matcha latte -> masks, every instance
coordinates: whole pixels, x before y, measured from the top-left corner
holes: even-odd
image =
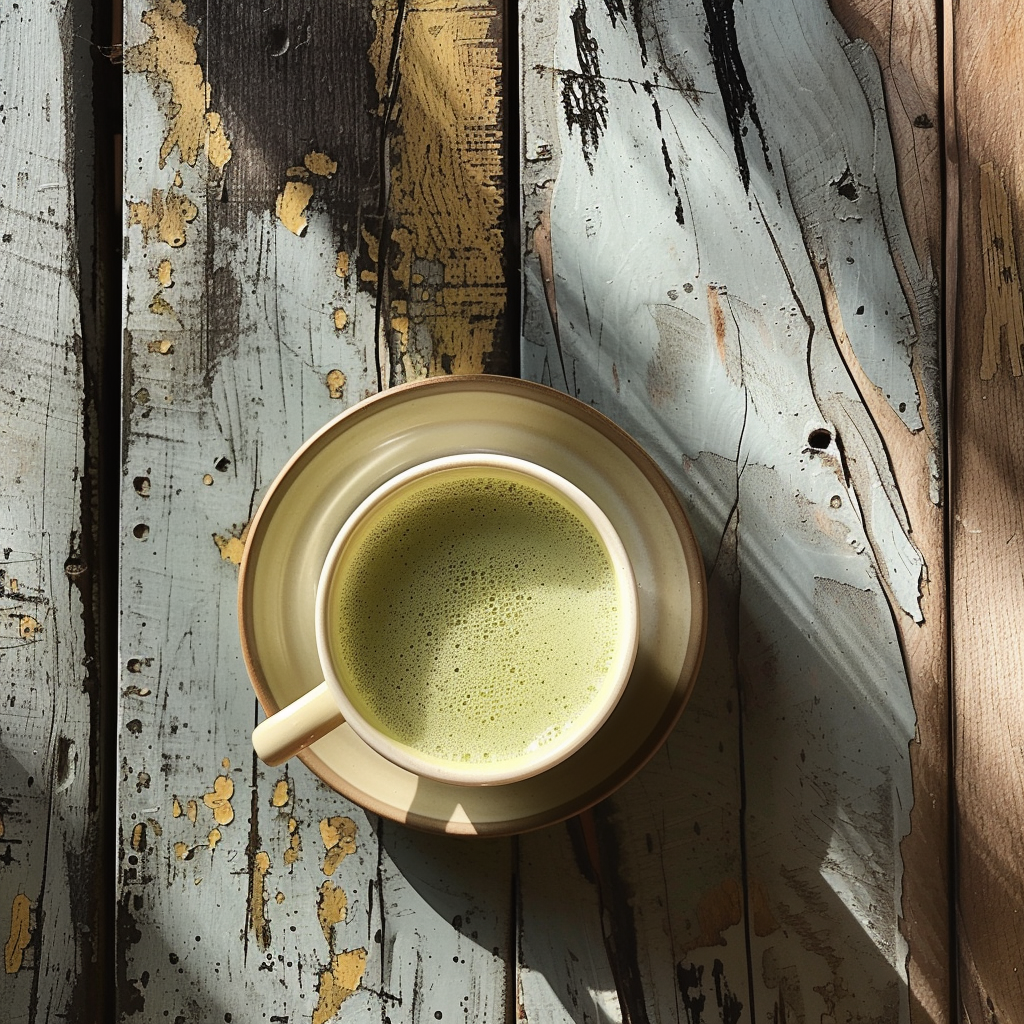
[[[418,758],[453,769],[509,766],[543,760],[548,750],[563,747],[609,712],[609,691],[619,686],[634,650],[623,616],[635,613],[631,577],[627,585],[592,522],[558,492],[521,473],[487,466],[451,468],[417,479],[388,496],[359,521],[336,561],[329,597],[329,645],[338,680],[356,712],[371,727]]]

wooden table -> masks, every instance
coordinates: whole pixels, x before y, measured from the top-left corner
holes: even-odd
[[[118,8],[22,0],[1,8],[0,185],[0,922],[5,1020],[501,1022],[1004,1022],[1024,1020],[1024,818],[1021,681],[1024,314],[1013,221],[1021,215],[1022,5],[802,0],[522,0],[324,0],[256,5],[129,0]],[[663,750],[620,792],[575,819],[508,840],[453,840],[366,815],[293,761],[276,771],[255,762],[248,735],[259,716],[236,641],[236,568],[252,512],[287,456],[337,412],[382,388],[427,375],[479,371],[520,374],[591,402],[631,432],[656,458],[686,505],[707,562],[711,614],[707,657],[688,709]],[[124,79],[123,177],[118,71]]]

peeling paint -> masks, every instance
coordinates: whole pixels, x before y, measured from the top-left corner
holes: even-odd
[[[5,833],[5,828],[2,816],[0,816],[0,838],[4,838],[3,837]]]
[[[206,142],[206,149],[207,157],[211,165],[221,171],[232,156],[230,143],[223,126],[221,114],[210,110],[206,115],[206,123],[208,132]]]
[[[159,293],[154,295],[148,307],[150,312],[159,315],[169,316],[180,321],[174,307]]]
[[[212,791],[203,795],[203,803],[212,811],[215,819],[219,825],[227,825],[234,819],[234,813],[230,801],[234,791],[234,784],[230,777],[222,774],[215,779]]]
[[[252,929],[260,950],[266,951],[270,943],[270,924],[267,914],[265,895],[265,880],[270,868],[270,857],[265,851],[258,851],[255,855],[250,879],[249,902],[249,917]]]
[[[169,86],[170,98],[165,109],[169,124],[159,152],[159,167],[164,167],[171,152],[178,147],[181,160],[194,167],[200,151],[205,148],[210,164],[221,169],[231,156],[230,146],[219,114],[209,110],[209,88],[205,83],[196,48],[198,30],[185,21],[186,5],[180,0],[156,0],[151,8],[142,14],[141,19],[151,32],[148,40],[127,50],[123,57],[126,72],[145,73],[152,84]]]
[[[174,342],[168,339],[161,339],[161,340],[149,342],[147,347],[149,352],[155,354],[164,355],[173,354],[174,350]]]
[[[169,288],[173,286],[172,273],[172,265],[170,259],[162,259],[158,265],[156,273],[157,280],[161,288]]]
[[[154,239],[163,242],[173,248],[179,248],[185,245],[187,240],[186,225],[192,223],[198,215],[198,208],[189,197],[171,187],[165,194],[162,190],[153,188],[150,201],[128,201],[128,227],[138,226],[142,228],[143,244],[147,245]]]
[[[312,1024],[324,1024],[339,1013],[342,1003],[358,989],[366,967],[367,954],[365,949],[360,948],[332,956],[330,965],[320,972],[317,986],[318,1000],[312,1016]]]
[[[180,818],[183,812],[182,807],[177,797],[175,796],[172,801],[172,818]]]
[[[301,855],[301,836],[298,830],[298,824],[295,818],[293,817],[288,819],[288,831],[290,838],[288,847],[284,852],[283,859],[286,866],[290,866],[297,862]]]
[[[239,531],[237,526],[233,525],[230,532],[226,537],[219,534],[213,534],[213,539],[221,555],[222,560],[229,561],[235,564],[240,564],[250,523],[246,523]]]
[[[333,399],[341,399],[344,395],[344,387],[346,382],[346,378],[344,373],[338,369],[333,369],[326,375],[326,382],[330,398]]]
[[[198,806],[197,801],[191,799],[187,801],[186,808],[186,815],[188,819],[192,824],[196,824],[198,813]]]
[[[996,171],[992,162],[981,165],[981,225],[985,296],[985,318],[980,379],[991,380],[1001,364],[1004,342],[1009,357],[1011,374],[1019,378],[1024,372],[1021,350],[1024,345],[1024,304],[1015,249],[1012,210],[1001,171]]]
[[[140,822],[133,827],[130,843],[132,848],[137,852],[144,851],[146,844],[146,827],[144,823]]]
[[[455,0],[442,4],[404,6],[393,0],[372,0],[371,9],[377,32],[369,53],[381,102],[378,113],[394,111],[394,122],[388,125],[391,158],[388,211],[393,225],[386,259],[390,270],[388,284],[397,294],[386,298],[389,321],[393,298],[409,301],[408,315],[415,326],[413,347],[427,354],[430,374],[479,372],[495,338],[500,337],[506,302],[502,222],[501,50],[494,36],[494,11],[471,0]],[[392,80],[391,52],[400,9],[402,50],[416,57],[402,63],[400,78]],[[413,273],[436,279],[439,285],[429,302],[411,294]]]
[[[356,849],[357,826],[352,819],[344,816],[339,816],[321,820],[319,824],[320,832],[326,851],[323,867],[323,873],[329,876],[333,874],[339,864]]]
[[[30,914],[31,905],[27,895],[20,893],[14,897],[12,904],[10,933],[4,948],[5,970],[7,974],[16,974],[21,968],[23,963],[24,951],[31,941]]]
[[[183,861],[190,859],[193,855],[193,851],[186,842],[180,841],[174,843],[174,851],[176,858]]]
[[[271,806],[276,807],[284,807],[288,802],[290,798],[288,779],[286,777],[278,780],[275,784],[271,799]]]
[[[207,839],[208,846],[210,850],[213,850],[222,838],[222,834],[219,828],[214,827],[208,834]]]
[[[275,898],[275,902],[279,905],[285,903],[285,896],[283,892],[277,891]]]
[[[287,181],[284,186],[276,201],[276,215],[283,225],[290,231],[300,236],[304,233],[308,223],[304,213],[313,194],[313,186],[305,182]]]
[[[41,623],[31,615],[21,615],[19,618],[19,635],[22,640],[35,640],[42,629]]]
[[[741,923],[743,910],[743,895],[740,883],[736,878],[725,878],[720,884],[702,895],[697,905],[696,914],[699,931],[685,944],[684,953],[688,953],[694,949],[727,944],[723,934],[729,928]]]
[[[325,153],[313,151],[307,154],[304,158],[304,165],[314,175],[326,177],[331,177],[337,170],[339,164]]]
[[[344,308],[336,308],[333,312],[334,327],[339,331],[344,330],[348,322],[348,314]]]
[[[350,258],[348,252],[344,251],[337,252],[335,272],[337,277],[343,280],[347,280],[350,270]]]
[[[336,886],[328,879],[323,882],[318,891],[317,906],[317,916],[326,941],[333,954],[334,947],[333,926],[346,919],[348,902],[346,890]]]

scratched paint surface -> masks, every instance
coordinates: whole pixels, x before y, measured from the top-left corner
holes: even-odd
[[[69,10],[62,4],[5,6],[0,12],[4,73],[2,123],[5,141],[0,153],[0,508],[0,941],[3,948],[2,991],[5,1020],[85,1019],[97,966],[94,862],[101,843],[97,834],[92,707],[95,680],[88,664],[96,650],[87,644],[85,621],[90,604],[81,512],[85,462],[82,328],[77,290],[79,271],[72,172],[75,119]]]
[[[248,1020],[253,1013],[290,1021],[493,1019],[502,1012],[509,939],[510,847],[505,843],[467,849],[457,874],[449,863],[450,849],[375,820],[319,783],[297,760],[274,771],[256,763],[248,737],[259,713],[240,658],[235,607],[238,568],[249,522],[262,494],[291,453],[331,416],[391,381],[389,324],[378,345],[377,282],[382,219],[378,173],[385,152],[370,53],[378,34],[370,12],[314,3],[301,18],[282,4],[228,13],[159,0],[126,5],[126,353],[120,664],[118,994],[122,1020]],[[424,58],[401,46],[409,81]],[[493,119],[493,99],[481,97],[481,120]],[[471,74],[464,84],[468,103],[477,87]],[[390,172],[405,159],[392,152]]]
[[[658,458],[690,509],[709,571],[710,628],[705,666],[681,725],[647,770],[583,822],[579,835],[524,837],[524,907],[521,993],[527,1018],[624,1020],[909,1019],[911,1008],[903,919],[901,842],[910,834],[916,718],[900,641],[917,650],[941,605],[928,581],[943,575],[937,499],[938,378],[934,271],[927,237],[913,243],[901,209],[878,64],[867,45],[848,39],[822,3],[567,3],[522,8],[524,242],[526,250],[523,373],[597,405],[638,437]],[[577,872],[589,926],[552,937],[544,862]],[[933,713],[942,682],[922,675],[921,701]],[[930,733],[929,761],[945,756],[941,738]],[[609,985],[618,993],[620,1012],[605,1010]],[[927,202],[912,222],[916,231],[931,216]],[[941,817],[928,834],[944,844]]]

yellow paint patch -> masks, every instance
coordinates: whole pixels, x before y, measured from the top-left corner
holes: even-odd
[[[275,897],[275,902],[279,905],[285,902],[285,896],[282,892],[278,891]]]
[[[208,846],[210,850],[215,849],[216,845],[222,838],[222,834],[219,828],[214,827],[208,834],[207,839]]]
[[[743,895],[740,882],[733,878],[726,878],[719,885],[703,894],[698,903],[696,914],[700,933],[692,936],[685,946],[687,952],[694,949],[726,944],[722,933],[727,929],[741,922],[743,909]]]
[[[232,526],[232,532],[227,536],[214,534],[213,539],[221,555],[222,560],[230,561],[235,564],[240,564],[249,527],[247,522],[242,529],[236,533],[237,527]]]
[[[4,948],[5,968],[7,974],[15,974],[22,967],[24,951],[31,941],[30,916],[31,905],[27,895],[20,893],[14,897],[12,904],[10,933]]]
[[[357,826],[352,819],[344,816],[338,816],[320,820],[319,824],[320,834],[326,850],[323,868],[323,873],[329,876],[333,874],[339,864],[356,849]]]
[[[21,639],[28,640],[34,640],[42,630],[42,626],[40,622],[31,615],[21,615],[19,618],[19,635]]]
[[[307,220],[304,214],[313,193],[313,186],[304,182],[288,181],[277,198],[276,205],[276,215],[283,225],[290,231],[297,235],[302,235],[307,227]]]
[[[399,299],[410,295],[414,264],[421,274],[423,264],[434,268],[443,285],[430,303],[418,299],[409,313],[416,323],[421,316],[429,343],[430,373],[482,371],[484,354],[491,349],[505,312],[506,290],[503,268],[503,220],[500,46],[494,36],[494,12],[473,0],[447,0],[443,3],[420,3],[406,7],[401,29],[403,50],[416,58],[402,62],[394,123],[387,126],[392,140],[389,210],[393,223],[388,259]],[[377,29],[369,54],[376,76],[381,116],[389,108],[392,40],[400,4],[395,0],[371,0],[371,13]]]
[[[149,342],[147,347],[149,352],[154,354],[163,355],[173,354],[174,350],[174,342],[168,339],[161,339],[161,340]]]
[[[250,875],[249,910],[250,923],[259,947],[264,951],[270,946],[270,924],[267,915],[265,896],[265,879],[270,867],[270,856],[264,851],[258,851],[255,855]]]
[[[286,178],[306,181],[309,177],[309,173],[305,166],[295,165],[288,168],[285,173]]]
[[[131,846],[136,852],[140,851],[144,848],[146,839],[146,829],[145,824],[140,822],[135,825],[132,832],[131,841]]]
[[[208,132],[206,142],[206,153],[210,164],[219,170],[223,168],[232,156],[230,142],[225,132],[220,114],[210,110],[206,115],[206,123]]]
[[[162,288],[168,288],[173,286],[172,271],[172,265],[170,259],[162,259],[158,265],[156,273],[156,277],[158,282]]]
[[[318,891],[317,906],[317,916],[326,941],[332,952],[334,948],[333,935],[333,926],[344,920],[347,913],[347,894],[344,889],[335,886],[333,882],[328,879],[323,882]]]
[[[198,215],[198,207],[186,196],[172,188],[165,194],[159,189],[152,189],[150,202],[140,201],[129,201],[129,227],[141,226],[143,235],[143,244],[148,245],[151,240],[159,240],[176,249],[185,245],[187,240],[186,225],[192,223]]]
[[[186,808],[186,815],[189,821],[193,824],[195,824],[197,820],[198,810],[198,803],[194,800],[191,799],[187,801]]]
[[[334,326],[339,331],[343,331],[348,322],[348,315],[344,308],[338,308],[334,309],[333,314]]]
[[[210,163],[220,169],[231,156],[230,147],[219,116],[208,112],[209,94],[198,60],[196,45],[198,30],[185,21],[185,4],[179,0],[154,0],[152,8],[143,14],[141,20],[150,30],[150,37],[146,42],[128,49],[124,56],[125,71],[145,73],[154,85],[163,84],[170,88],[170,96],[167,108],[168,130],[160,149],[159,164],[162,168],[176,146],[184,163],[195,166],[199,152],[205,146]]]
[[[350,269],[350,258],[348,252],[340,251],[337,254],[335,271],[337,276],[343,280],[347,279]]]
[[[229,758],[225,757],[221,761],[222,768],[226,770],[230,768],[231,763]]]
[[[326,375],[326,382],[331,399],[339,399],[343,398],[346,379],[345,374],[338,369],[333,369]]]
[[[233,781],[227,775],[220,775],[215,780],[212,791],[203,795],[203,803],[212,811],[215,819],[219,825],[227,825],[233,820],[234,814],[230,802],[234,789]]]
[[[19,589],[19,584],[17,578],[10,578],[8,585],[8,589],[13,593],[17,593]]]
[[[317,989],[318,993],[318,1001],[312,1016],[312,1024],[325,1024],[339,1013],[342,1003],[358,989],[366,967],[367,954],[365,949],[361,948],[333,955],[330,966],[320,972]]]
[[[271,806],[276,807],[283,807],[288,803],[290,796],[288,779],[286,777],[278,780],[275,784],[271,799]]]
[[[297,862],[301,855],[301,836],[298,830],[298,825],[295,818],[289,818],[288,825],[288,830],[290,837],[288,849],[284,850],[283,859],[286,866],[290,866]]]
[[[337,170],[339,164],[325,153],[319,152],[309,152],[304,158],[304,164],[307,169],[315,175],[325,177],[331,177]]]
[[[190,859],[193,855],[193,851],[188,844],[182,841],[180,841],[175,843],[173,848],[176,858],[183,861]]]
[[[147,822],[152,829],[155,835],[158,837],[162,836],[163,830],[159,822],[152,818],[148,818]]]
[[[983,380],[992,379],[1001,363],[1004,344],[1008,354],[1011,374],[1019,378],[1024,372],[1021,349],[1024,345],[1024,304],[1015,249],[1012,209],[1001,171],[996,171],[992,162],[981,165],[981,226],[986,309],[983,338],[982,364],[980,374]]]
[[[175,796],[172,801],[172,818],[180,818],[183,812],[182,807],[177,797]]]
[[[153,297],[148,308],[152,312],[156,314],[168,316],[178,319],[177,314],[173,307],[163,296],[158,293]]]

